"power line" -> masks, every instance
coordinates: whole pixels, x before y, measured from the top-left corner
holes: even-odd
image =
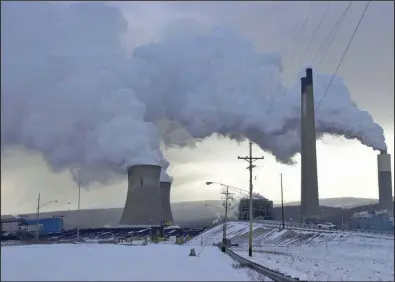
[[[314,31],[313,35],[310,40],[308,45],[307,46],[299,64],[297,70],[299,70],[312,44],[312,43],[316,36],[318,31],[321,26],[323,21],[329,10],[332,1],[329,1],[328,5],[327,5],[325,10],[315,30]]]
[[[298,35],[295,39],[295,44],[292,44],[296,47],[294,48],[293,47],[293,52],[292,52],[290,57],[289,59],[289,63],[291,64],[293,60],[296,53],[297,48],[295,48],[300,45],[298,42],[301,43],[302,41],[300,40],[302,37],[306,28],[308,20],[309,20],[310,12],[312,4],[310,1],[308,8],[307,15],[305,19],[302,24],[300,31]]]
[[[365,15],[371,1],[368,1],[368,2],[361,16],[355,29],[347,46],[334,73],[326,89],[317,106],[315,110],[316,112],[318,108],[319,108],[329,89],[345,57],[354,38],[363,19]]]
[[[339,23],[339,25],[337,25],[336,29],[332,37],[331,38],[329,43],[320,60],[317,65],[317,67],[319,67],[323,61],[325,59],[326,55],[330,49],[331,46],[343,22],[346,17],[347,13],[348,13],[349,7],[348,7],[344,14],[344,16]],[[352,3],[353,5],[353,0],[352,2],[351,0],[349,6],[351,7]]]
[[[315,60],[318,56],[321,51],[333,34],[335,36],[338,30],[338,29],[343,21],[350,7],[351,7],[352,1],[349,1],[349,3],[347,7],[343,12],[337,21],[327,37],[324,41],[315,55],[312,60],[311,65],[313,64]],[[334,38],[333,36],[332,39]]]

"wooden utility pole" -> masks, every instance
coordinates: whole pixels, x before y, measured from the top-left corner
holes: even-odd
[[[36,216],[36,231],[35,236],[36,234],[36,238],[37,242],[39,239],[39,221],[40,205],[40,192],[38,195],[37,207]]]
[[[252,164],[257,160],[264,159],[264,157],[252,157],[252,144],[250,141],[249,146],[249,156],[243,157],[238,156],[238,159],[242,159],[248,161],[249,165],[247,168],[248,169],[250,174],[249,181],[249,232],[249,255],[251,258],[252,254],[252,195],[253,187],[252,180],[253,178],[252,171],[255,166]]]

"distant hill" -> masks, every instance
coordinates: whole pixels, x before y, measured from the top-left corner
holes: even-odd
[[[364,198],[345,197],[341,198],[328,198],[320,199],[320,205],[330,207],[348,208],[352,208],[358,206],[368,205],[378,203],[378,199]],[[298,206],[300,205],[300,201],[293,201],[295,202],[290,202],[284,203],[284,205],[291,206]],[[281,206],[281,204],[277,204],[273,206]]]
[[[210,201],[193,201],[172,203],[172,211],[175,222],[179,225],[185,227],[194,227],[211,226],[217,214],[222,212],[222,201],[218,200],[212,200]],[[117,225],[122,213],[123,208],[111,208],[107,209],[96,209],[82,210],[78,213],[77,211],[60,211],[43,213],[39,216],[45,217],[49,216],[64,215],[64,226],[66,229],[78,226],[82,228],[88,228],[101,227],[107,225]],[[361,206],[363,210],[367,205],[371,205],[377,203],[377,199],[351,198],[330,198],[326,199],[320,199],[322,219],[334,222],[341,220],[342,212],[344,219],[349,218],[352,213],[359,211],[356,207]],[[300,220],[300,209],[299,202],[293,202],[289,203],[285,203],[284,216],[285,220],[299,222]],[[275,205],[274,210],[274,215],[277,220],[281,220],[281,205]],[[346,208],[353,208],[350,212],[343,211],[340,207]],[[35,218],[35,214],[29,214],[27,218]],[[1,217],[9,217],[5,215]]]

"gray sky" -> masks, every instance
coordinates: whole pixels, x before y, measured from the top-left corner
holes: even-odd
[[[129,24],[129,29],[123,40],[130,49],[159,39],[167,32],[166,27],[172,24],[182,28],[181,21],[196,21],[200,25],[222,25],[234,27],[251,39],[260,50],[280,52],[284,59],[285,74],[290,77],[295,76],[302,55],[325,9],[328,2],[192,2],[173,1],[169,2],[125,2],[113,3],[121,8]],[[389,150],[393,155],[394,97],[394,27],[393,2],[378,1],[371,4],[339,73],[344,78],[354,100],[359,107],[371,113],[375,120],[384,127]],[[171,197],[172,201],[219,199],[219,188],[204,185],[204,181],[217,181],[246,189],[248,182],[247,164],[237,159],[237,155],[247,155],[248,143],[237,144],[232,141],[212,137],[202,142],[194,149],[169,149],[164,152],[171,163],[169,171],[175,180]],[[68,172],[53,174],[39,155],[18,148],[6,155],[2,154],[2,213],[33,211],[38,192],[42,193],[43,201],[55,199],[59,200],[58,206],[48,206],[47,209],[74,209],[76,205],[77,189]],[[349,196],[377,198],[376,153],[354,141],[347,141],[338,138],[328,137],[318,143],[318,172],[321,198]],[[275,201],[279,200],[279,173],[284,172],[285,201],[300,200],[300,167],[279,165],[271,156],[254,147],[254,154],[265,155],[265,160],[259,163],[264,167],[255,170],[256,175],[255,186],[257,190]],[[354,2],[348,15],[318,71],[333,73],[366,2]],[[82,208],[123,206],[125,198],[126,180],[113,186],[84,188],[82,195]],[[312,45],[304,63],[308,65],[321,44],[348,3],[332,1],[329,11]],[[303,21],[308,16],[308,21],[302,40],[296,40]]]

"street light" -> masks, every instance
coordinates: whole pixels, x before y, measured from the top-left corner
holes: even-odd
[[[283,174],[281,173],[280,173],[281,189],[281,199],[282,215],[282,229],[285,229],[284,216],[284,210],[283,195],[283,176],[282,178]]]
[[[37,209],[36,218],[36,239],[38,242],[39,238],[39,218],[40,208],[51,203],[58,203],[58,201],[57,200],[53,200],[46,202],[42,204],[40,204],[40,194],[39,192],[38,197]]]
[[[225,197],[225,211],[223,223],[223,236],[221,249],[224,253],[226,251],[227,241],[226,235],[227,227],[227,218],[228,208],[229,190],[229,186],[221,183],[211,182],[206,182],[206,185],[218,184],[226,188]]]

